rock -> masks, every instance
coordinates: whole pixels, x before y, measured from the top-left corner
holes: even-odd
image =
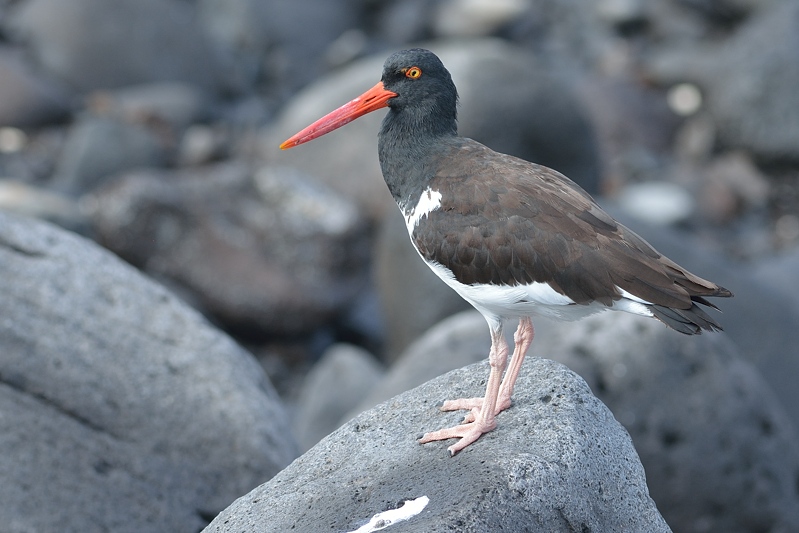
[[[113,2],[102,0],[30,0],[20,4],[12,15],[8,25],[15,42],[24,43],[42,67],[78,91],[83,92],[152,82],[179,81],[195,85],[210,92],[217,92],[236,88],[229,71],[207,35],[198,24],[193,4],[184,2],[153,0],[117,0]]]
[[[799,47],[799,5],[795,2],[768,2],[745,21],[731,37],[720,43],[712,43],[692,49],[690,53],[680,46],[663,50],[651,60],[651,75],[663,84],[690,81],[696,82],[704,91],[708,109],[716,122],[721,147],[751,151],[762,161],[799,161],[799,108],[795,105],[795,88],[799,83],[799,64],[796,60],[796,51]]]
[[[794,299],[784,289],[771,287],[753,275],[749,267],[735,265],[712,248],[712,244],[684,233],[679,233],[666,228],[659,228],[638,220],[629,220],[609,206],[610,212],[648,241],[660,252],[704,278],[719,283],[732,291],[736,297],[718,303],[724,314],[718,317],[726,333],[738,348],[742,356],[755,366],[774,392],[796,427],[799,427],[799,389],[795,385],[794,376],[799,375],[799,357],[789,355],[793,349],[796,325],[799,321],[799,307]]]
[[[527,0],[445,0],[439,4],[432,22],[434,32],[440,37],[449,38],[482,37],[493,35],[501,28],[509,24],[528,10],[532,4]]]
[[[253,358],[176,298],[91,242],[38,221],[0,213],[0,283],[4,297],[0,301],[0,450],[0,523],[5,531],[163,531],[196,532],[234,498],[273,476],[295,456],[296,446],[290,435],[286,415],[270,384]]]
[[[375,22],[375,33],[393,48],[397,48],[410,43],[421,41],[428,35],[432,9],[436,2],[429,0],[405,0],[401,2],[390,2],[382,3]]]
[[[484,143],[494,149],[557,168],[590,190],[597,190],[599,173],[597,148],[590,124],[578,98],[572,94],[571,86],[561,78],[562,73],[548,66],[544,60],[497,40],[475,40],[454,44],[431,43],[428,47],[438,54],[451,73],[459,91],[461,102],[459,120],[461,134]],[[375,113],[348,124],[346,128],[298,148],[282,152],[277,147],[282,141],[330,111],[359,95],[379,80],[387,53],[380,53],[337,71],[319,80],[290,102],[273,128],[265,136],[264,155],[268,160],[291,166],[324,180],[331,187],[356,200],[373,219],[380,220],[389,209],[396,209],[383,182],[377,155],[377,136],[383,114]]]
[[[796,282],[799,269],[799,248],[795,248],[776,256],[763,258],[753,265],[752,278],[756,279],[773,289],[773,291],[781,293],[794,302],[799,306],[799,287]]]
[[[374,277],[386,326],[383,360],[394,363],[407,347],[426,331],[442,320],[458,312],[472,307],[433,273],[416,252],[408,236],[408,232],[399,210],[395,209],[386,214],[377,236],[374,250]]]
[[[499,416],[499,427],[451,459],[443,442],[419,445],[414,438],[423,432],[458,422],[463,413],[442,414],[437,408],[444,398],[480,394],[488,372],[487,363],[473,365],[450,373],[384,403],[354,419],[315,446],[271,480],[233,503],[205,529],[206,533],[238,532],[329,531],[355,531],[375,514],[400,507],[404,501],[427,497],[429,501],[422,512],[392,525],[391,532],[428,531],[492,532],[497,531],[670,531],[648,495],[643,471],[626,432],[576,375],[554,361],[531,360],[521,375],[514,409]]]
[[[258,81],[265,82],[270,89],[290,93],[319,75],[326,66],[325,50],[344,32],[359,25],[359,11],[347,0],[295,0],[290,3],[279,0],[198,0],[197,7],[200,20],[218,45],[227,51],[243,77],[252,83]]]
[[[180,166],[196,166],[213,163],[215,161],[222,160],[229,156],[230,147],[230,139],[226,127],[215,127],[197,124],[187,128],[180,139],[177,158]]]
[[[634,217],[648,222],[654,225],[667,226],[687,221],[695,210],[695,202],[690,193],[682,187],[673,183],[662,181],[627,184],[616,197],[620,209]]]
[[[69,108],[69,96],[66,90],[60,89],[57,85],[35,73],[31,66],[25,63],[20,50],[2,46],[0,50],[0,124],[4,127],[20,127],[24,128],[38,126],[60,120],[66,115]]]
[[[0,152],[0,176],[13,180],[30,184],[46,184],[52,175],[66,138],[66,128],[62,126],[56,126],[33,130],[24,130],[16,128],[0,128],[0,145],[4,146],[4,151]]]
[[[133,169],[164,166],[167,159],[167,148],[153,131],[142,125],[123,121],[115,118],[85,113],[70,128],[59,158],[51,184],[54,188],[77,195],[90,191],[116,175]]]
[[[701,181],[700,198],[698,205],[702,206],[703,215],[715,223],[729,222],[741,213],[754,210],[764,210],[768,207],[769,197],[773,194],[768,179],[757,168],[749,155],[742,152],[734,152],[719,156],[709,163],[704,170]]]
[[[17,181],[0,179],[0,210],[38,218],[50,221],[70,230],[86,232],[88,228],[88,218],[81,208],[79,202],[68,196],[52,191]]]
[[[96,113],[117,118],[126,122],[142,124],[170,132],[180,132],[194,123],[207,119],[211,103],[206,94],[195,86],[179,82],[159,82],[125,87],[119,89],[98,91],[89,95],[89,108]]]
[[[654,179],[663,179],[663,169],[668,163],[679,121],[677,116],[669,109],[663,92],[649,86],[642,80],[635,78],[628,71],[632,66],[617,67],[605,75],[590,74],[583,77],[578,88],[580,98],[585,104],[598,138],[604,167],[605,191],[610,190],[619,182],[639,181],[643,178]],[[621,59],[608,60],[623,63],[631,61],[620,44],[620,51],[614,49],[607,53],[622,55]]]
[[[526,0],[527,8],[524,13],[516,17],[498,33],[526,48],[549,55],[551,60],[560,63],[567,63],[582,69],[593,69],[614,37],[612,29],[601,20],[597,3],[586,4],[577,0]]]
[[[754,367],[739,354],[725,334],[685,337],[667,329],[656,321],[619,312],[608,312],[571,323],[535,318],[536,336],[528,358],[545,357],[564,363],[584,377],[595,392],[627,428],[646,468],[651,494],[669,524],[679,531],[750,531],[741,524],[755,524],[764,531],[793,531],[799,523],[799,501],[792,485],[799,467],[799,448],[796,443],[794,425]],[[367,408],[445,371],[487,358],[490,342],[484,318],[474,310],[451,317],[426,333],[400,358],[359,407]],[[523,402],[516,397],[509,413]],[[524,385],[518,384],[514,394],[523,394]],[[509,322],[506,333],[509,337],[514,325]]]
[[[343,344],[336,344],[327,349],[320,360],[315,364],[307,375],[300,394],[300,399],[294,419],[295,434],[303,451],[309,449],[320,440],[340,426],[342,419],[380,380],[383,374],[383,369],[371,354],[353,345]]]
[[[629,432],[646,470],[651,496],[674,531],[723,531],[731,533],[757,531],[799,531],[799,496],[796,491],[796,477],[799,472],[799,446],[795,427],[755,367],[738,353],[727,334],[710,334],[692,337],[676,334],[655,321],[620,313],[604,313],[573,324],[536,319],[537,335],[531,351],[536,355],[553,358],[579,373]]]
[[[283,336],[304,333],[334,320],[355,298],[367,280],[368,228],[353,203],[291,169],[267,167],[253,173],[246,165],[232,162],[191,170],[172,172],[146,171],[125,175],[92,197],[94,227],[102,244],[157,277],[168,279],[190,293],[198,307],[235,330]]]
[[[458,313],[442,320],[431,327],[403,351],[389,368],[382,380],[365,395],[353,410],[344,417],[343,422],[376,405],[448,372],[474,363],[487,360],[490,347],[490,340],[487,323],[481,314],[473,310]]]

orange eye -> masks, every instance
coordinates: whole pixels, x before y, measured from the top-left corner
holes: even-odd
[[[405,72],[406,77],[407,77],[411,79],[418,79],[422,74],[421,68],[415,66],[407,69]]]

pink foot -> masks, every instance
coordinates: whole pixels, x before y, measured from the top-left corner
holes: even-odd
[[[490,431],[496,428],[496,421],[492,416],[490,420],[479,422],[472,422],[433,432],[427,433],[417,442],[423,443],[454,438],[460,438],[460,440],[447,448],[452,457],[458,452],[477,440],[481,435]]]
[[[484,398],[462,398],[455,400],[449,400],[445,401],[440,409],[441,411],[470,410],[465,416],[463,423],[473,422],[476,418],[483,404]],[[504,397],[500,396],[498,400],[494,415],[498,415],[502,411],[512,406],[510,397]]]

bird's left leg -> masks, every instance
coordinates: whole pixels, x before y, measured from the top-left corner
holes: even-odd
[[[530,317],[522,317],[514,335],[514,351],[508,368],[503,379],[497,401],[495,415],[511,406],[511,399],[515,383],[520,372],[522,364],[532,342],[534,337],[534,328]],[[477,403],[471,406],[471,412],[465,416],[464,422],[472,422],[475,418],[477,408],[481,407],[482,403],[480,398],[476,398]],[[450,402],[445,402],[445,408]]]
[[[501,321],[490,323],[492,346],[489,354],[490,372],[484,398],[457,400],[445,402],[446,410],[463,409],[471,409],[471,414],[475,417],[470,422],[449,428],[425,434],[418,442],[422,443],[453,438],[461,439],[447,449],[453,455],[478,439],[482,434],[493,430],[496,426],[496,408],[504,371],[507,365],[508,351],[508,346],[503,334]],[[475,408],[473,400],[480,400],[480,406]],[[459,402],[463,402],[463,407],[459,407]]]
[[[511,398],[515,384],[521,369],[522,364],[529,348],[533,341],[535,332],[532,322],[530,317],[521,317],[518,327],[514,335],[514,352],[508,369],[503,379],[499,395],[497,406],[498,412],[511,406]]]

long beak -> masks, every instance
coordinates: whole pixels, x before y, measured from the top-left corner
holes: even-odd
[[[385,89],[382,82],[378,82],[375,86],[356,98],[323,117],[279,145],[281,149],[288,149],[312,140],[333,131],[366,114],[381,108],[387,107],[389,99],[398,96],[393,92]]]

